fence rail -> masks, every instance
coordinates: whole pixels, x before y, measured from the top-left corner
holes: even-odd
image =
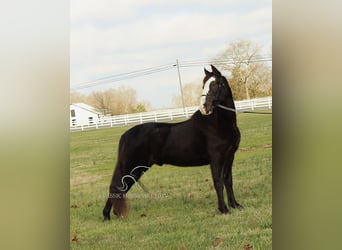
[[[86,125],[78,125],[70,127],[70,131],[80,131],[96,129],[107,128],[119,126],[123,126],[139,124],[149,122],[153,122],[170,121],[180,119],[185,119],[189,118],[192,114],[198,110],[198,106],[194,106],[190,107],[173,109],[160,110],[149,112],[130,114],[104,117],[97,123]],[[236,101],[235,104],[237,111],[248,111],[259,110],[272,109],[272,97],[267,97],[263,98],[252,99],[248,100]]]

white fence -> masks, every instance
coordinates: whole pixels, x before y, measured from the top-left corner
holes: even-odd
[[[103,117],[99,122],[95,124],[83,125],[79,125],[70,127],[70,131],[80,131],[104,128],[108,128],[118,126],[122,126],[138,124],[149,122],[153,122],[170,121],[180,119],[185,119],[189,118],[192,114],[198,110],[198,106],[194,106],[192,107],[180,108],[174,109],[160,110],[149,112],[130,114],[113,116]],[[238,112],[258,110],[272,109],[272,97],[264,97],[266,98],[250,99],[251,100],[236,101],[235,105]]]

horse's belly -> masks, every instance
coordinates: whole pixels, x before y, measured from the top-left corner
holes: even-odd
[[[209,158],[207,153],[206,152],[205,148],[201,147],[199,146],[201,145],[193,145],[180,144],[170,147],[165,147],[162,153],[162,160],[164,164],[169,164],[179,166],[200,166],[204,165],[209,164]]]

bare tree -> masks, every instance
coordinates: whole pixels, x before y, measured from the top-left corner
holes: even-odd
[[[98,109],[102,110],[103,113],[107,114],[111,114],[112,112],[112,107],[113,98],[115,94],[115,90],[111,89],[110,89],[106,91],[100,91],[92,92],[88,97],[88,101],[87,99],[88,104],[97,108]]]
[[[138,102],[137,97],[136,90],[132,88],[124,86],[122,86],[116,89],[112,88],[104,91],[95,91],[88,95],[84,95],[77,92],[70,93],[70,98],[71,102],[83,102],[96,108],[100,110],[107,115],[114,115],[131,113],[138,112],[143,112],[151,109],[151,105],[148,101]]]
[[[86,102],[87,98],[87,96],[78,92],[74,91],[75,92],[71,92],[70,95],[70,103],[77,103]]]
[[[262,47],[254,42],[246,40],[240,40],[232,43],[220,54],[213,60],[222,60],[229,61],[229,63],[220,66],[221,69],[230,71],[231,73],[230,81],[235,99],[249,99],[252,97],[257,97],[266,91],[260,91],[267,85],[269,91],[272,80],[271,73],[271,68],[263,61],[264,57],[261,56]]]
[[[114,100],[115,100],[112,104],[112,108],[113,114],[123,114],[132,113],[137,104],[136,90],[133,89],[125,86],[122,86],[117,89],[116,90],[114,95],[113,96]]]
[[[185,106],[195,106],[199,104],[199,100],[201,93],[202,84],[198,82],[194,82],[192,83],[188,83],[183,86],[183,91],[184,101]],[[181,107],[182,105],[182,100],[180,95],[175,95],[177,96],[173,96],[172,101],[174,107]]]

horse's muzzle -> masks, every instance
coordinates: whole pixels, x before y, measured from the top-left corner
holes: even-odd
[[[212,111],[210,111],[208,112],[205,107],[204,105],[200,105],[199,109],[202,115],[208,115],[212,114]]]

